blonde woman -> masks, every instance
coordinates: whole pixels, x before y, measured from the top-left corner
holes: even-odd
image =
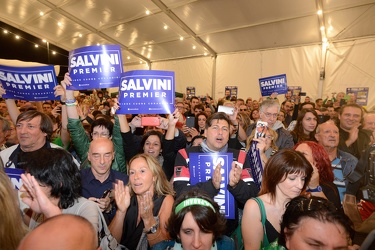
[[[125,187],[122,181],[118,181],[115,185],[115,199],[118,208],[116,214],[109,227],[110,230],[116,240],[129,249],[146,249],[161,241],[169,239],[169,235],[166,229],[167,222],[171,214],[174,201],[174,192],[157,160],[153,156],[146,154],[138,154],[131,159],[129,163],[128,173],[129,177],[129,185]]]
[[[267,162],[270,157],[277,152],[278,148],[275,143],[277,139],[278,135],[277,132],[272,129],[267,127],[265,131],[265,137],[255,138],[254,137],[256,130],[254,129],[251,134],[247,139],[246,144],[246,152],[249,152],[251,146],[251,142],[254,141],[258,141],[257,146],[256,146],[260,153],[261,160],[263,168]]]
[[[15,250],[24,236],[26,235],[27,231],[22,220],[21,214],[20,212],[15,189],[12,186],[8,176],[7,176],[0,167],[0,216],[1,220],[0,227],[0,249]]]

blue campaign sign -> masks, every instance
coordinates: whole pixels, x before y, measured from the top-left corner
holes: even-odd
[[[346,89],[346,93],[347,95],[352,94],[356,95],[355,96],[355,100],[358,105],[362,106],[366,106],[368,102],[369,87],[354,87],[352,88],[348,88]]]
[[[56,74],[53,66],[21,67],[14,67],[4,66],[0,65],[0,81],[6,92],[6,94],[2,96],[4,98],[33,101],[55,100],[57,99],[54,95],[54,88],[57,84]]]
[[[283,94],[287,93],[288,89],[287,84],[286,74],[280,74],[282,75],[278,75],[259,79],[259,84],[262,97],[263,96],[269,96],[273,93],[276,92],[279,94]]]
[[[134,70],[123,73],[120,84],[119,100],[120,108],[116,113],[121,114],[170,114],[174,112],[175,86],[175,77],[174,72],[170,71],[148,70]]]
[[[11,181],[12,184],[14,188],[19,190],[21,188],[22,184],[21,174],[24,173],[24,170],[20,169],[12,168],[4,168],[5,172],[8,176]]]
[[[233,153],[189,153],[189,160],[190,182],[192,185],[210,180],[217,165],[220,163],[222,167],[221,168],[222,181],[220,185],[220,190],[217,196],[214,197],[214,200],[219,204],[220,210],[225,216],[228,219],[235,219],[235,201],[233,196],[227,189],[227,185],[229,182],[229,174],[231,169],[231,165],[233,160]]]
[[[69,52],[69,72],[72,79],[72,85],[66,88],[70,90],[83,90],[101,88],[119,87],[120,78],[123,71],[121,49],[119,45],[102,45],[98,46],[89,46],[76,49]]]

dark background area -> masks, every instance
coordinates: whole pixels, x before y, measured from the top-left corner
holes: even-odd
[[[68,58],[69,52],[58,47],[53,44],[49,43],[49,58],[48,55],[47,48],[47,44],[42,41],[43,38],[38,38],[6,24],[0,21],[0,59],[14,59],[22,61],[35,62],[46,64],[60,65],[60,70],[58,78],[58,82],[63,79],[63,75],[68,71]],[[18,40],[14,37],[19,34],[20,38]],[[39,46],[37,49],[34,44],[38,44]],[[4,29],[8,31],[8,33],[4,33]],[[53,51],[57,52],[54,54],[51,52]]]

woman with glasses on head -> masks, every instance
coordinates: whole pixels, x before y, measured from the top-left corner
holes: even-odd
[[[241,227],[245,249],[256,250],[266,247],[272,242],[279,237],[281,231],[280,226],[280,221],[285,209],[285,205],[292,199],[300,195],[305,189],[310,180],[313,170],[311,165],[302,154],[290,149],[285,149],[278,152],[272,157],[268,161],[264,169],[260,193],[258,197],[250,199],[245,204]]]

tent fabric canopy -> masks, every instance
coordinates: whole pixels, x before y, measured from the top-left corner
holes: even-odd
[[[334,42],[361,37],[375,36],[375,0],[342,0],[338,1],[326,0],[269,0],[265,1],[245,0],[110,0],[103,1],[71,0],[3,0],[0,4],[0,20],[69,51],[79,47],[98,44],[119,44],[123,47],[124,64],[139,63],[139,59],[143,59],[147,62],[152,62],[171,59],[202,56],[206,53],[214,56],[226,53],[315,44],[321,43],[322,39],[321,25],[326,26],[325,34],[329,42]],[[323,15],[317,15],[318,8],[323,11]]]
[[[84,46],[100,44],[119,44],[122,48],[124,70],[139,69],[153,69],[172,70],[176,72],[176,91],[185,92],[186,86],[195,86],[199,95],[210,94],[217,98],[223,96],[225,86],[239,86],[239,97],[245,98],[250,96],[256,98],[260,96],[258,78],[287,73],[288,85],[299,86],[313,98],[324,97],[333,92],[345,91],[347,87],[371,87],[375,81],[374,65],[375,37],[375,0],[268,0],[264,1],[248,0],[64,0],[2,0],[0,4],[0,21],[11,25],[69,51]],[[368,106],[375,106],[374,93],[370,88],[370,98]],[[326,79],[319,79],[323,70]],[[317,14],[317,10],[322,10],[322,15]]]

